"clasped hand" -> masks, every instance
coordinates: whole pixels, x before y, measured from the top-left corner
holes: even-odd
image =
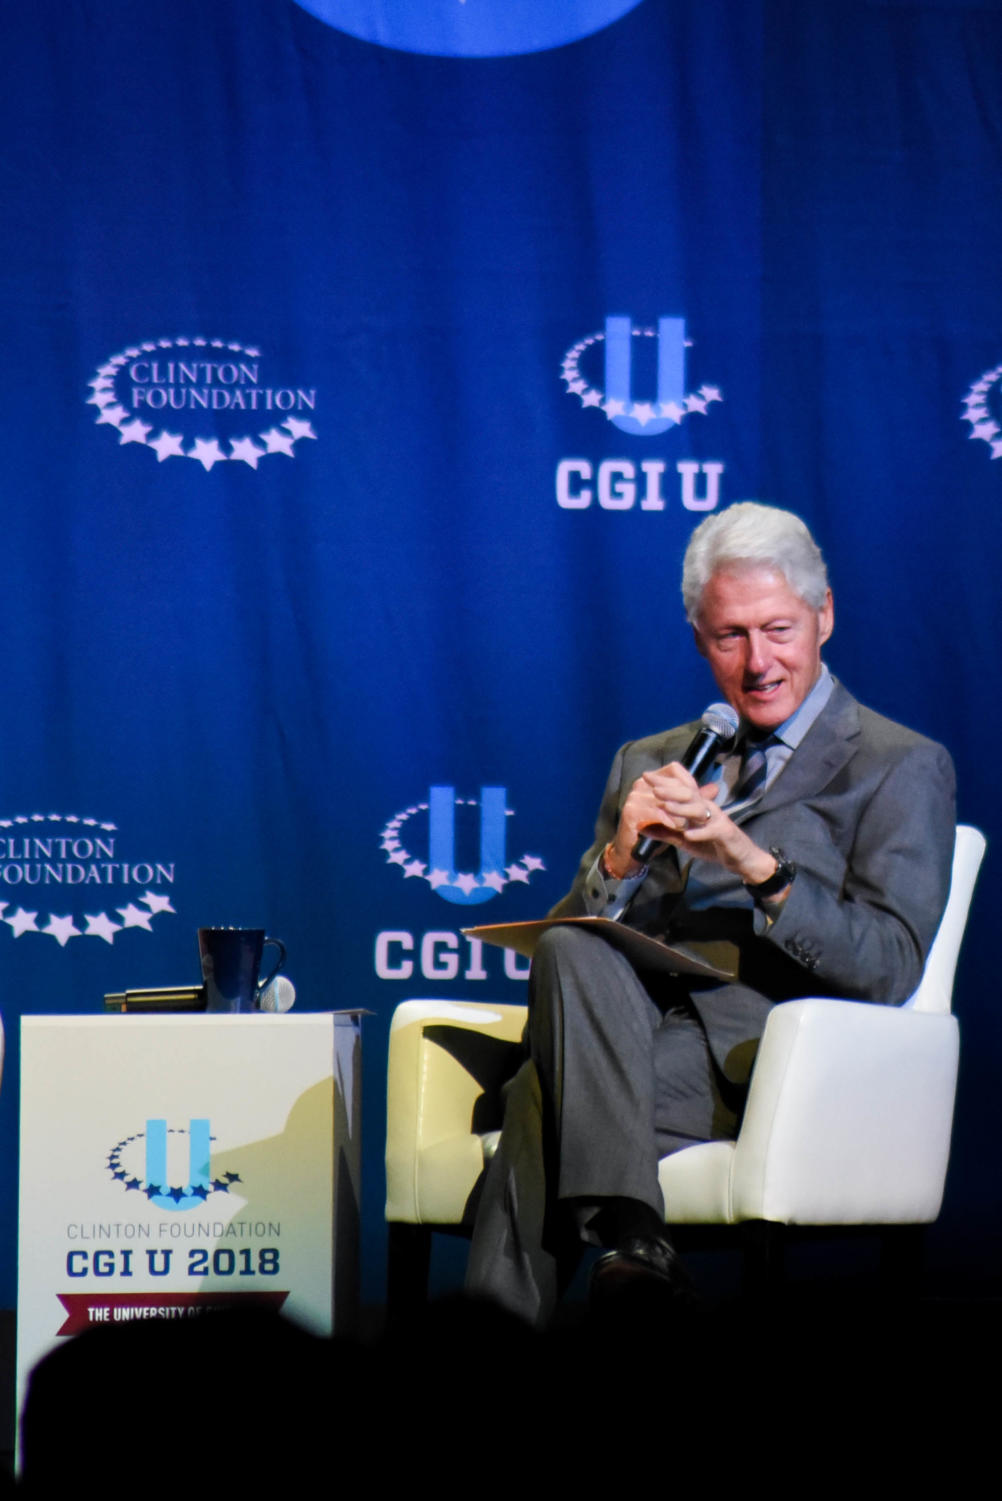
[[[716,803],[720,789],[716,783],[700,787],[689,771],[678,762],[644,774],[634,783],[622,810],[616,834],[605,855],[610,874],[621,878],[636,872],[639,866],[632,853],[639,837],[649,837],[687,851],[690,855],[719,863],[750,883],[766,880],[776,868],[775,858],[755,844]]]

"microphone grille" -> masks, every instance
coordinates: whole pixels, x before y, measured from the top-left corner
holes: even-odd
[[[713,703],[706,708],[701,718],[702,725],[720,738],[723,746],[729,745],[737,733],[739,726],[739,717],[733,708],[727,703]]]
[[[284,1013],[292,1008],[296,995],[295,987],[289,978],[283,975],[277,975],[260,994],[259,1007],[261,1012]]]

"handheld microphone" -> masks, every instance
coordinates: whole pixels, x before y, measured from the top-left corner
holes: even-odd
[[[727,703],[714,703],[707,707],[701,718],[700,728],[681,758],[681,764],[698,781],[720,751],[729,749],[739,729],[739,719],[734,709]],[[645,866],[664,843],[648,836],[642,836],[637,841],[632,852],[632,858]]]

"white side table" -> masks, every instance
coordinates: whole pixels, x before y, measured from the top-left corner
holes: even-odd
[[[58,1338],[90,1326],[143,1318],[184,1318],[252,1296],[270,1303],[318,1333],[351,1332],[357,1315],[360,1182],[360,1017],[353,1013],[305,1013],[296,1015],[161,1015],[26,1017],[22,1019],[18,1331],[18,1412],[31,1368]]]

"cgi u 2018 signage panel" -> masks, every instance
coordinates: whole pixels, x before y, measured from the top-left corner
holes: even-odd
[[[22,1024],[21,1152],[18,1336],[20,1392],[34,1363],[55,1341],[91,1328],[149,1319],[183,1320],[249,1300],[274,1308],[323,1333],[350,1323],[357,1293],[358,1115],[359,1022],[356,1016],[318,1013],[297,1016],[155,1016],[25,1018]]]

